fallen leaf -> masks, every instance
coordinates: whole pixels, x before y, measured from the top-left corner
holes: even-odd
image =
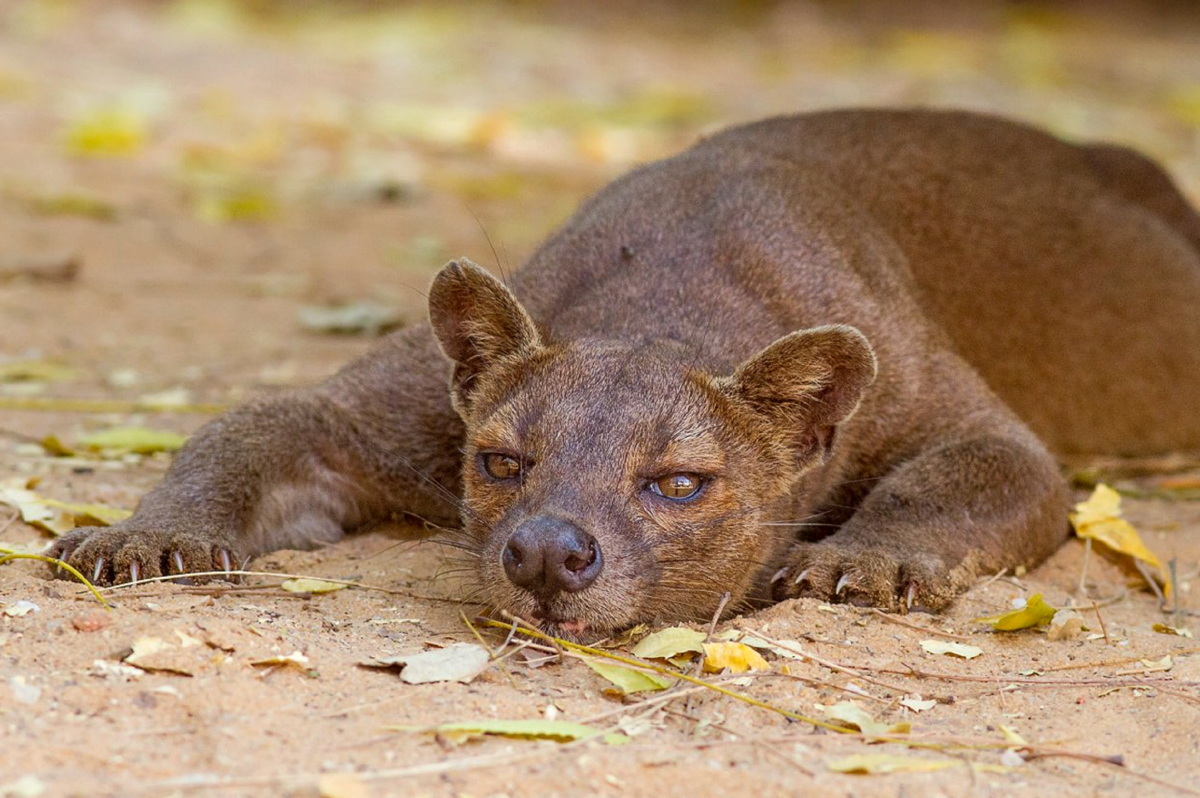
[[[848,728],[857,729],[867,736],[876,738],[889,735],[906,734],[911,730],[911,725],[907,722],[899,722],[891,725],[877,721],[866,711],[851,701],[841,701],[831,706],[816,704],[816,708],[832,720],[840,721]]]
[[[920,642],[921,647],[928,653],[938,655],[948,655],[970,660],[980,655],[984,652],[978,647],[960,643],[938,640],[925,640]]]
[[[1016,746],[1024,747],[1028,746],[1028,742],[1011,726],[1000,724],[999,728],[1006,741]]]
[[[1154,623],[1151,627],[1153,631],[1163,634],[1180,636],[1187,638],[1192,638],[1193,634],[1188,628],[1174,627],[1161,623]]]
[[[36,604],[27,600],[18,600],[4,606],[3,615],[7,617],[23,617],[31,613],[40,611],[40,607]]]
[[[627,694],[648,691],[655,691],[664,689],[672,684],[674,680],[659,674],[639,671],[623,666],[590,659],[583,660],[591,669],[616,686],[623,692]]]
[[[394,308],[372,302],[354,302],[328,306],[303,306],[297,311],[300,324],[307,330],[318,333],[375,336],[400,326],[404,320],[401,314]]]
[[[468,683],[485,670],[490,663],[490,655],[486,648],[473,643],[457,643],[443,648],[410,654],[374,659],[360,664],[369,667],[399,667],[401,680],[410,684],[417,684],[454,681]]]
[[[1045,602],[1040,593],[1027,598],[1019,607],[1010,611],[994,615],[973,619],[974,623],[988,623],[995,631],[1011,631],[1044,626],[1050,623],[1055,614],[1056,609]]]
[[[944,759],[923,759],[887,754],[858,754],[827,762],[827,768],[834,772],[852,774],[883,775],[898,773],[912,773],[931,772],[954,767],[960,763],[954,760]]]
[[[116,217],[116,208],[110,203],[98,197],[83,194],[68,193],[64,194],[40,196],[28,199],[25,204],[33,213],[49,216],[78,216],[101,221],[110,221]]]
[[[311,667],[310,659],[299,650],[287,655],[276,655],[249,662],[252,667],[268,667],[289,666],[299,669],[311,678],[316,678],[318,674],[315,668]]]
[[[89,675],[105,679],[126,682],[136,680],[146,672],[141,669],[124,663],[97,659],[93,663],[88,672]]]
[[[297,578],[284,581],[279,585],[283,590],[294,593],[302,593],[321,594],[346,589],[350,585],[313,578]]]
[[[1169,574],[1160,561],[1144,544],[1134,527],[1122,517],[1120,494],[1107,485],[1102,483],[1097,485],[1092,495],[1085,501],[1076,504],[1075,511],[1069,515],[1077,537],[1093,540],[1102,544],[1112,551],[1146,563],[1158,570],[1163,586],[1165,596],[1171,597],[1172,589]]]
[[[478,737],[490,735],[529,740],[550,740],[560,743],[595,737],[602,734],[601,730],[589,725],[567,721],[536,719],[532,720],[487,720],[449,723],[440,725],[431,730],[440,737],[455,743],[461,743]],[[603,739],[613,745],[627,742],[628,738],[622,734],[606,734]],[[411,727],[392,726],[387,728],[391,730],[411,730]]]
[[[926,700],[921,698],[919,694],[902,698],[899,703],[903,706],[915,712],[921,712],[931,710],[938,702],[932,699]]]
[[[69,123],[65,131],[64,146],[69,154],[80,156],[101,157],[128,156],[136,154],[142,150],[148,137],[148,126],[144,115],[119,107],[101,107],[88,110]]]
[[[685,627],[673,627],[650,634],[639,642],[631,651],[635,656],[645,659],[669,659],[687,652],[704,653],[705,633]]]
[[[770,666],[757,651],[744,643],[728,642],[704,643],[704,671],[713,673],[728,669],[734,673],[741,673],[750,670],[770,670]]]
[[[124,663],[146,671],[165,672],[190,677],[195,675],[194,659],[190,654],[183,657],[178,656],[179,648],[159,638],[151,637],[141,637],[132,643],[132,652],[123,659]]]
[[[23,522],[58,536],[75,528],[74,520],[70,513],[60,508],[51,507],[41,496],[28,489],[29,481],[23,478],[16,478],[0,483],[0,503],[16,508],[20,513]]]
[[[124,427],[111,429],[91,434],[79,439],[79,445],[108,456],[122,455],[127,453],[142,454],[152,454],[158,452],[171,452],[182,448],[187,438],[175,432],[138,427]]]
[[[0,364],[0,382],[60,382],[72,380],[76,375],[75,369],[64,365],[45,361],[18,361]]]

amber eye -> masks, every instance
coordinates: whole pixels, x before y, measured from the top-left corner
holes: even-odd
[[[484,471],[492,478],[498,480],[509,480],[521,475],[521,464],[519,460],[509,455],[497,453],[487,453],[480,456]]]
[[[703,484],[702,479],[697,474],[682,473],[667,476],[651,482],[649,487],[653,493],[674,500],[685,500],[693,498],[699,491]]]

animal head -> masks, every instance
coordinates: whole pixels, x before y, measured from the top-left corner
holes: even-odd
[[[649,619],[709,619],[727,591],[733,608],[744,605],[788,539],[778,527],[763,525],[772,508],[784,502],[800,477],[826,459],[840,425],[853,413],[877,369],[871,347],[859,331],[841,325],[800,331],[777,340],[729,374],[709,374],[692,367],[694,358],[676,342],[639,346],[609,339],[546,340],[522,305],[503,284],[473,263],[452,261],[435,278],[429,296],[431,324],[445,354],[453,363],[450,399],[465,423],[463,524],[477,556],[478,579],[488,601],[554,632],[576,637],[619,629]]]

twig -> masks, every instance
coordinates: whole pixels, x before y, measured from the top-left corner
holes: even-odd
[[[1098,620],[1106,645],[1111,645],[1112,642],[1107,631],[1106,625],[1099,608],[1094,600],[1092,603],[1092,608]]]
[[[740,732],[734,730],[725,725],[709,721],[708,725],[718,730],[735,737],[756,749],[777,757],[800,772],[810,777],[815,777],[814,772],[805,767],[793,758],[776,749],[769,744]],[[704,719],[688,713],[664,707],[663,711],[668,714],[698,723],[704,722]]]
[[[0,564],[17,559],[27,559],[40,561],[57,566],[67,571],[85,586],[101,605],[110,611],[113,607],[105,600],[97,588],[75,568],[64,561],[44,555],[34,554],[8,553],[0,557]]]
[[[788,642],[775,640],[757,632],[747,633],[752,634],[770,644],[799,656],[810,662],[834,671],[844,673],[850,676],[903,695],[911,691],[906,688],[889,684],[864,674],[868,669],[852,666],[844,666],[829,660],[814,655]]]
[[[20,510],[14,509],[9,517],[0,528],[0,534],[2,534],[8,530],[8,528],[12,526],[21,515]]]
[[[650,670],[667,677],[690,682],[751,705],[774,712],[788,718],[824,728],[839,733],[848,733],[845,728],[794,712],[700,679],[691,675],[591,647],[578,644],[548,635],[535,628],[526,629],[524,633],[543,640],[555,642],[563,648],[618,662],[629,667]],[[486,618],[479,618],[485,625],[507,629],[509,625]]]
[[[1078,592],[1082,597],[1087,598],[1086,577],[1092,549],[1092,539],[1087,537],[1084,541],[1085,547],[1078,586]]]
[[[1152,659],[1153,657],[1135,656],[1116,659],[1056,666],[1040,669],[1043,673],[1048,672],[1117,666],[1141,661],[1143,659]],[[1174,657],[1188,655],[1200,652],[1200,646],[1165,652],[1163,656],[1168,654]]]
[[[871,612],[885,621],[899,625],[934,636],[959,641],[969,642],[972,638],[965,636],[942,631],[910,622],[900,617],[889,614],[877,608],[872,608]]]

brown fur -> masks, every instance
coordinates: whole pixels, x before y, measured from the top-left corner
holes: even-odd
[[[943,606],[981,572],[1041,561],[1067,535],[1065,487],[1049,452],[1139,454],[1200,446],[1200,220],[1157,166],[1121,147],[1069,145],[1023,125],[966,113],[843,111],[769,120],[716,135],[675,158],[638,169],[600,192],[542,246],[508,288],[468,262],[450,264],[435,278],[430,297],[431,322],[395,334],[315,389],[251,403],[212,423],[194,438],[130,520],[110,529],[81,529],[56,543],[53,551],[101,581],[209,568],[278,547],[311,545],[400,512],[463,528],[447,540],[468,550],[486,600],[564,631],[605,630],[656,617],[708,617],[725,591],[743,608],[759,597],[808,595],[888,606]],[[605,556],[599,577],[584,589],[539,596],[508,581],[501,560],[512,531],[534,516],[566,521],[592,535]],[[678,473],[701,475],[705,485],[692,501],[674,502],[652,493],[656,479]],[[520,480],[495,480],[480,465],[487,452],[505,453],[523,463]]]

